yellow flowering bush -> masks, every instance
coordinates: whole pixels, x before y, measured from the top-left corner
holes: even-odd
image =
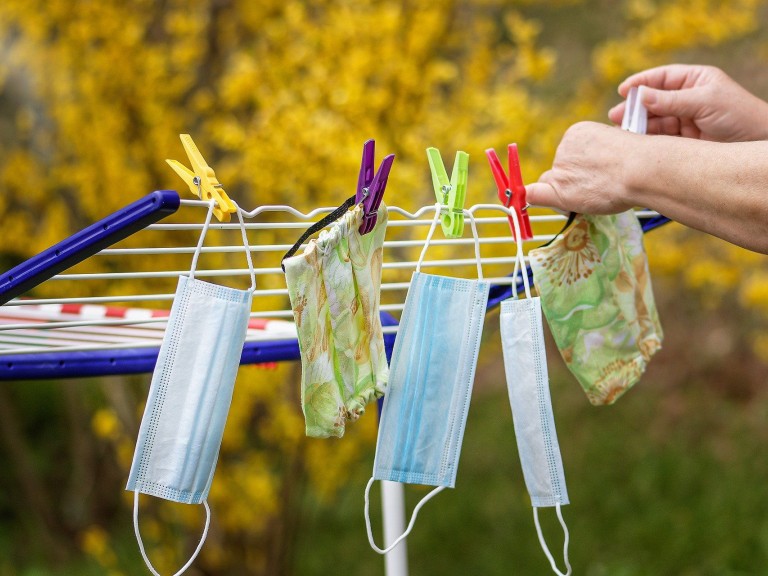
[[[482,150],[518,142],[525,181],[531,181],[550,165],[558,140],[569,123],[586,118],[604,119],[607,102],[615,101],[615,83],[628,74],[702,46],[719,46],[755,33],[765,0],[626,0],[613,6],[585,0],[413,0],[318,0],[310,3],[294,0],[131,0],[4,0],[0,5],[0,264],[12,265],[154,189],[183,187],[163,159],[183,157],[177,134],[190,132],[232,197],[245,207],[286,202],[301,210],[339,203],[354,190],[362,142],[374,136],[380,152],[397,154],[385,201],[412,209],[434,200],[424,148],[438,146],[447,164],[459,148],[472,156],[468,203],[495,202],[495,188]],[[333,502],[352,464],[371,451],[376,435],[375,411],[371,409],[340,441],[306,440],[298,399],[299,366],[285,364],[273,368],[245,367],[240,371],[210,499],[217,521],[197,564],[210,573],[276,574],[284,571],[304,489],[320,502]],[[768,314],[768,273],[755,256],[671,226],[648,238],[654,272],[678,278],[690,290],[711,298],[735,290],[741,307]],[[91,412],[89,432],[99,450],[108,450],[122,478],[127,477],[142,409],[143,388],[126,382],[128,392],[108,394]],[[202,522],[200,509],[147,504],[141,527],[159,570],[172,571],[186,556]],[[83,514],[73,525],[80,549],[109,574],[129,573],[137,555],[116,539],[129,537],[105,528],[113,508],[106,505]],[[615,26],[601,30],[570,30],[568,34],[591,33],[583,65],[564,39],[553,42],[548,25],[562,13],[589,15],[605,9]],[[121,518],[128,518],[133,495],[118,497]],[[753,346],[768,359],[766,338],[753,336]],[[157,260],[166,269],[185,269],[187,261]],[[168,549],[181,532],[190,536],[183,547]],[[93,293],[108,294],[111,286],[96,285]],[[123,490],[117,479],[108,489]]]

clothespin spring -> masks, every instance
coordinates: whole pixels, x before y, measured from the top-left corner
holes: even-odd
[[[205,198],[202,189],[202,179],[198,176],[194,176],[192,182],[193,184],[197,186],[198,192],[198,197],[204,200],[210,200],[212,195],[213,194],[207,193],[205,194]],[[213,188],[222,189],[225,187],[220,183],[216,183],[211,185]],[[216,207],[220,204],[214,200]]]

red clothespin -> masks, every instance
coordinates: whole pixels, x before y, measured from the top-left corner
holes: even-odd
[[[523,241],[533,238],[529,217],[527,213],[526,193],[522,178],[518,153],[516,144],[508,144],[509,177],[505,172],[494,149],[490,148],[485,151],[489,161],[498,190],[498,196],[504,206],[513,208],[517,215]],[[509,222],[513,237],[515,236],[515,232],[512,218],[508,216]]]
[[[374,176],[375,141],[371,139],[364,143],[361,165],[356,194],[356,203],[363,205],[363,220],[358,230],[361,235],[367,234],[375,227],[377,220],[377,213],[381,203],[389,174],[395,155],[391,154],[385,157]]]

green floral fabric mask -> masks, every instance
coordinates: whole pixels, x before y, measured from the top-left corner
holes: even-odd
[[[638,381],[651,357],[661,346],[663,335],[654,300],[646,256],[642,240],[642,230],[632,210],[617,215],[601,216],[578,215],[569,229],[548,246],[531,250],[529,255],[536,285],[541,296],[542,307],[556,343],[567,366],[581,384],[592,405],[611,404]]]
[[[347,420],[353,421],[363,414],[368,403],[383,395],[388,379],[388,368],[379,313],[379,302],[384,235],[387,223],[387,208],[382,203],[374,230],[364,236],[358,233],[364,211],[359,205],[310,242],[303,253],[284,260],[288,290],[297,329],[302,362],[301,399],[308,437],[343,437]]]

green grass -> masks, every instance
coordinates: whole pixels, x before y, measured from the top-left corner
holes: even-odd
[[[750,400],[732,400],[703,382],[664,380],[675,361],[674,350],[661,351],[642,381],[612,407],[591,407],[573,377],[564,372],[556,351],[550,351],[551,388],[571,504],[563,509],[571,535],[570,555],[575,574],[590,576],[691,575],[733,576],[765,574],[768,557],[768,492],[764,487],[768,472],[768,460],[765,456],[767,402],[764,394]],[[480,372],[469,415],[456,489],[443,492],[425,506],[407,543],[412,576],[550,574],[549,567],[537,540],[529,502],[518,460],[510,410],[499,366],[492,363]],[[359,468],[350,471],[350,481],[332,507],[309,503],[297,544],[296,575],[330,574],[383,575],[383,559],[368,548],[362,512],[364,487],[371,468],[372,452]],[[549,546],[561,564],[562,534],[553,512],[545,510],[541,515]],[[407,488],[408,512],[426,491],[422,488]],[[380,543],[378,491],[372,497],[374,525]],[[492,361],[492,351],[486,346],[484,361]]]

